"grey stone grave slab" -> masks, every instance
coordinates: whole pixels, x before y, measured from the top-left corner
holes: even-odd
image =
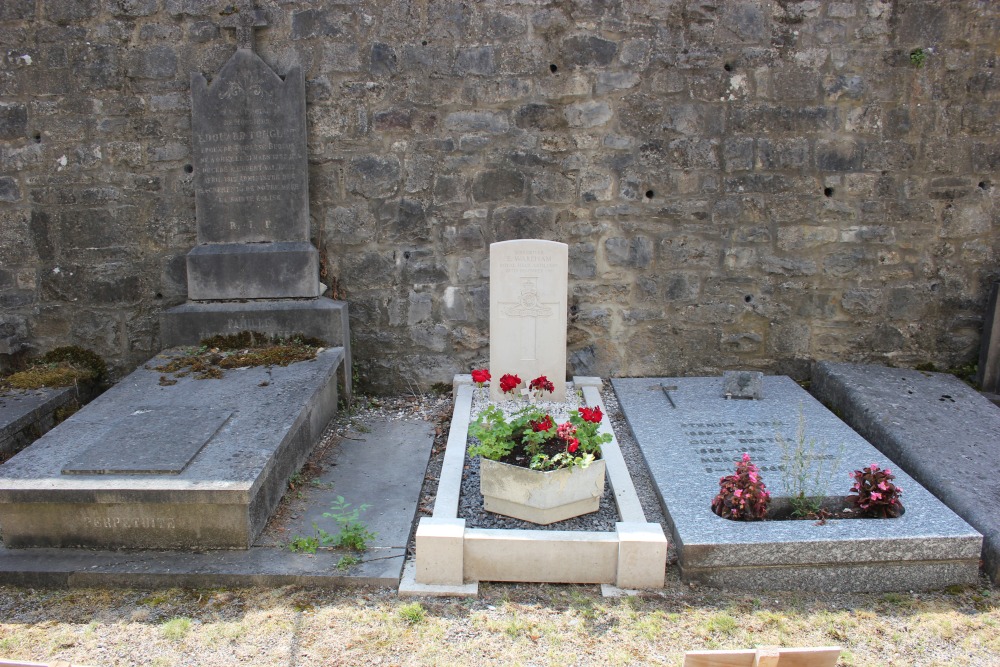
[[[63,467],[62,474],[179,474],[231,416],[233,411],[203,406],[179,407],[141,407],[118,421],[93,445]],[[163,433],[171,433],[170,445],[164,446]]]
[[[53,425],[55,410],[77,398],[76,388],[65,388],[46,388],[35,390],[11,390],[0,394],[0,460],[19,450],[50,429]]]
[[[765,377],[762,400],[726,400],[722,394],[723,378],[651,378],[611,380],[624,413],[647,462],[677,546],[682,579],[716,586],[751,589],[870,591],[929,589],[977,581],[982,536],[901,470],[893,469],[903,492],[904,515],[895,519],[828,520],[823,526],[811,520],[743,522],[716,517],[709,505],[719,489],[719,478],[734,472],[736,461],[748,451],[775,498],[785,495],[781,473],[781,453],[775,435],[795,439],[800,413],[805,420],[807,436],[834,453],[838,462],[829,491],[830,495],[847,495],[851,482],[849,472],[875,462],[888,463],[882,455],[788,377]],[[677,386],[671,394],[675,407],[671,407],[660,385]]]
[[[434,437],[433,423],[417,420],[374,422],[365,433],[348,432],[340,443],[312,460],[324,470],[312,484],[300,486],[283,511],[276,515],[250,549],[195,551],[59,549],[0,549],[0,583],[27,586],[102,587],[158,587],[279,586],[290,585],[332,587],[355,584],[395,587],[400,582],[409,538]],[[365,552],[357,555],[361,562],[346,569],[337,567],[345,550],[320,549],[316,554],[294,553],[284,546],[293,536],[314,534],[313,523],[331,532],[333,520],[322,516],[339,494],[356,506],[366,502],[372,506],[359,517],[376,535]],[[383,465],[391,458],[393,466]]]
[[[315,360],[295,363],[285,367],[259,367],[228,370],[221,380],[198,380],[186,375],[171,386],[159,385],[160,372],[141,367],[76,414],[0,466],[0,533],[6,547],[160,548],[164,549],[247,548],[261,531],[284,492],[289,476],[300,467],[337,409],[336,370],[343,360],[342,347],[321,351]],[[61,474],[64,467],[105,439],[109,430],[125,416],[139,410],[185,411],[208,406],[233,414],[179,473],[164,475],[103,474]],[[173,424],[152,435],[149,447],[171,448],[181,434]]]
[[[813,368],[811,391],[891,460],[933,493],[984,535],[982,554],[985,570],[994,582],[1000,581],[1000,490],[995,471],[1000,457],[1000,411],[980,394],[952,375],[870,365],[822,362]]]

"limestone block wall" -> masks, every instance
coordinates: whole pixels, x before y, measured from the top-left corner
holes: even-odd
[[[257,31],[258,53],[279,72],[301,64],[307,79],[312,234],[332,296],[350,301],[356,370],[363,388],[390,391],[442,382],[488,359],[488,244],[522,236],[570,244],[569,373],[577,375],[691,374],[742,366],[803,376],[811,359],[954,365],[975,360],[989,284],[1000,276],[997,193],[1000,152],[1000,75],[996,74],[1000,4],[975,0],[353,0],[257,0],[270,25]],[[189,72],[215,73],[236,48],[232,31],[218,27],[228,3],[214,0],[4,0],[0,8],[0,344],[12,346],[22,339],[39,350],[70,343],[86,344],[126,371],[158,350],[158,313],[185,300],[184,256],[194,243]]]

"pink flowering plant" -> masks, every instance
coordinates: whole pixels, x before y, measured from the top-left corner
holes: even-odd
[[[571,467],[585,468],[601,457],[601,445],[611,441],[612,434],[598,431],[603,415],[599,407],[579,409],[570,415],[568,420],[560,424],[538,406],[527,406],[508,418],[498,406],[488,406],[470,427],[469,433],[479,442],[469,448],[469,455],[542,471]]]
[[[851,476],[854,481],[849,498],[864,516],[880,518],[896,518],[902,513],[902,505],[898,501],[903,489],[892,482],[896,478],[889,469],[883,469],[873,462],[870,466],[853,472]]]
[[[752,463],[748,453],[744,453],[741,461],[737,463],[735,474],[720,478],[720,491],[711,503],[712,510],[719,516],[734,520],[748,521],[763,520],[766,516],[770,499],[770,494],[760,476],[758,467]]]

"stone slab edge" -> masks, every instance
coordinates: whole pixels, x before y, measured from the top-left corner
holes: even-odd
[[[44,389],[40,391],[50,394],[40,404],[9,422],[0,426],[0,452],[5,451],[5,447],[8,440],[12,440],[28,427],[45,419],[54,411],[77,397],[77,390],[72,387],[53,389]]]
[[[941,501],[983,535],[982,550],[983,568],[993,582],[1000,581],[1000,531],[995,526],[984,523],[978,515],[978,508],[967,505],[961,498],[953,494],[947,485],[936,484],[926,473],[921,465],[905,456],[905,445],[885,422],[864,408],[864,401],[857,390],[851,388],[837,375],[834,367],[826,362],[819,362],[813,367],[810,391],[833,410],[854,429],[922,485],[937,496]],[[977,394],[970,387],[969,394]]]
[[[0,546],[0,584],[62,588],[93,587],[119,588],[124,587],[150,588],[155,587],[233,587],[303,585],[331,588],[347,585],[368,585],[384,587],[397,587],[405,559],[405,548],[372,549],[361,555],[362,563],[342,572],[336,566],[342,553],[322,549],[313,555],[299,554],[272,547],[253,547],[248,550],[226,550],[197,553],[173,551],[100,551],[70,548],[56,549],[7,549]]]

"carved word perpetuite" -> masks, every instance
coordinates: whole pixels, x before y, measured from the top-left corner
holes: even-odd
[[[83,519],[84,527],[113,530],[145,529],[172,530],[176,527],[174,517],[97,517],[85,516]]]

